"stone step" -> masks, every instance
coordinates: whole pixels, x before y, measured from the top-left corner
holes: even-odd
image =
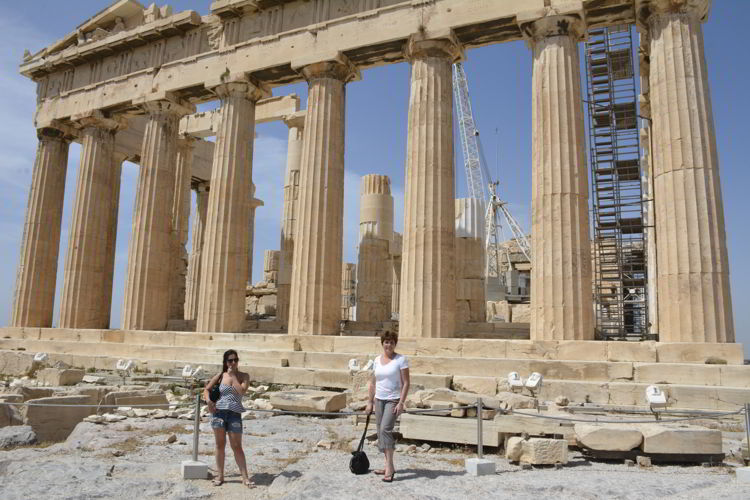
[[[710,363],[740,365],[744,363],[743,344],[676,343],[596,341],[545,341],[455,338],[446,339],[430,338],[404,338],[399,341],[398,351],[408,356],[444,356],[456,358],[480,358],[550,360],[701,364]],[[151,345],[214,348],[221,351],[229,346],[236,349],[291,350],[313,352],[372,354],[382,352],[378,337],[312,336],[260,333],[206,333],[149,331],[50,329],[2,327],[0,331],[0,339],[50,340],[125,343],[144,346]]]
[[[480,393],[487,393],[483,388],[500,384],[509,372],[515,371],[527,376],[533,372],[539,372],[547,379],[592,382],[632,382],[640,384],[673,384],[720,387],[750,388],[750,366],[616,362],[600,361],[575,361],[548,359],[503,359],[417,355],[409,355],[410,369],[413,374],[450,375],[461,378],[461,383],[468,384],[467,389]],[[192,347],[166,345],[52,340],[40,340],[0,339],[0,349],[14,350],[20,348],[35,352],[97,355],[148,360],[153,359],[177,359],[189,363],[218,363],[225,348],[200,346]],[[252,349],[236,346],[243,365],[284,366],[301,368],[347,370],[349,359],[356,358],[362,365],[378,351],[360,354],[279,349]],[[299,342],[300,346],[316,348],[311,341],[305,339]],[[278,342],[260,342],[259,345],[278,345]],[[497,374],[493,378],[486,374]],[[480,388],[470,388],[472,384]]]

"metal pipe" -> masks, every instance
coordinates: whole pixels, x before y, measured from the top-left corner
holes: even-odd
[[[200,392],[196,396],[196,403],[194,421],[193,443],[193,447],[192,460],[197,462],[198,458],[199,437],[200,417],[201,396]]]
[[[477,433],[478,431],[477,440],[477,454],[479,459],[483,458],[483,442],[482,419],[482,400],[480,396],[477,400]]]
[[[748,461],[745,463],[750,463],[750,403],[745,403],[745,413],[746,431],[746,435],[748,446]]]

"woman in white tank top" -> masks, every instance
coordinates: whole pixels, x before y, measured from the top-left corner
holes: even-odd
[[[395,352],[395,348],[398,341],[398,334],[386,330],[381,336],[381,343],[383,347],[383,354],[375,359],[373,375],[368,386],[369,398],[366,409],[368,415],[375,407],[378,438],[378,447],[385,456],[385,468],[374,472],[383,476],[383,482],[392,482],[395,471],[393,460],[395,445],[395,440],[393,436],[393,429],[396,419],[404,410],[404,405],[410,384],[409,367],[407,358]]]

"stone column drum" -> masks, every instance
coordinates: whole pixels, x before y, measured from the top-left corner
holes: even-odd
[[[671,342],[731,342],[735,341],[724,218],[716,140],[708,81],[701,24],[708,14],[711,2],[707,0],[653,0],[649,2],[650,16],[646,19],[650,35],[650,68],[649,75],[652,122],[654,203],[656,223],[659,340]]]
[[[249,222],[248,227],[248,244],[247,257],[248,261],[247,272],[247,286],[252,286],[253,259],[254,245],[254,233],[255,213],[257,208],[264,205],[263,201],[255,197],[256,186],[251,181],[250,194],[248,201],[248,218]]]
[[[485,205],[483,201],[475,198],[462,198],[455,200],[456,258],[457,293],[457,319],[461,322],[486,322],[485,276],[485,254],[484,219]]]
[[[178,122],[181,116],[191,111],[185,104],[162,100],[143,103],[148,117],[142,146],[140,168],[136,194],[129,251],[123,312],[123,329],[142,330],[165,330],[169,316],[170,282],[173,244],[172,227],[172,213],[174,197],[178,133]]]
[[[340,292],[341,315],[339,319],[346,321],[351,321],[355,320],[356,294],[356,280],[357,268],[356,264],[350,263],[342,263],[342,278]]]
[[[221,118],[214,154],[206,226],[196,331],[215,332],[238,332],[243,329],[245,317],[245,295],[247,278],[249,233],[249,213],[252,177],[252,153],[255,117],[255,104],[262,94],[257,86],[249,82],[237,82],[219,85],[213,90],[221,99]]]
[[[392,241],[390,247],[391,279],[392,296],[391,305],[391,319],[398,319],[400,300],[401,272],[402,258],[402,234],[394,231]]]
[[[591,258],[590,251],[587,174],[577,41],[585,29],[577,16],[549,16],[523,26],[531,42],[533,53],[532,98],[532,243],[531,340],[590,340],[594,337]]]
[[[112,291],[113,289],[116,254],[116,246],[119,210],[119,203],[121,184],[123,163],[128,159],[127,155],[115,152],[113,163],[112,194],[110,206],[110,232],[108,236],[105,260],[105,267],[108,271],[105,275],[108,281],[104,285],[104,290]],[[112,292],[105,294],[106,303],[101,307],[108,312],[108,324],[111,320],[112,300]]]
[[[289,129],[286,171],[285,178],[281,236],[277,302],[277,320],[284,326],[288,325],[289,312],[290,290],[294,249],[294,240],[296,225],[299,190],[300,172],[305,114],[304,110],[287,117],[284,121]]]
[[[190,205],[191,201],[191,174],[193,158],[194,139],[186,136],[178,138],[177,145],[177,156],[175,174],[174,197],[171,215],[172,219],[171,231],[173,248],[171,253],[172,259],[170,282],[170,294],[169,319],[183,319],[185,314],[186,290],[186,282],[188,263],[188,256],[186,248],[189,230]]]
[[[191,252],[188,264],[188,270],[186,282],[186,291],[185,312],[184,319],[189,320],[196,320],[200,286],[202,253],[204,245],[205,235],[205,223],[207,214],[208,200],[207,181],[199,184],[195,187],[196,195],[196,211],[193,226]]]
[[[81,153],[65,263],[64,278],[61,300],[59,327],[64,328],[109,328],[114,260],[113,256],[116,231],[116,218],[112,217],[115,187],[119,188],[120,161],[116,163],[114,154],[115,132],[119,125],[115,120],[93,115],[79,119],[77,123],[81,128]]]
[[[405,215],[402,256],[400,307],[400,334],[405,337],[450,337],[454,335],[456,299],[454,204],[452,65],[460,56],[459,48],[451,39],[423,40],[411,39],[404,50],[411,63],[411,81],[406,164]]]
[[[357,321],[372,322],[387,321],[391,319],[391,295],[392,268],[389,258],[389,248],[393,235],[393,198],[390,193],[390,179],[384,175],[369,174],[362,178],[360,201],[360,222],[356,293]]]
[[[69,140],[62,131],[50,127],[37,130],[38,144],[29,193],[17,275],[11,326],[20,327],[52,327],[61,226],[69,145]]]
[[[329,61],[304,66],[302,72],[309,85],[307,114],[305,119],[296,230],[295,236],[290,299],[289,334],[335,334],[339,331],[341,290],[343,237],[344,166],[345,102],[345,83],[356,76],[355,69],[344,61]]]

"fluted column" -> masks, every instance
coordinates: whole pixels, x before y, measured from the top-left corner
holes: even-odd
[[[532,100],[532,249],[531,340],[551,339],[558,340],[569,339],[586,340],[594,338],[591,262],[589,228],[587,174],[577,41],[584,28],[578,16],[549,16],[530,23],[523,27],[530,39],[533,53]]]
[[[116,233],[116,214],[113,218],[115,200],[119,202],[119,176],[122,161],[115,161],[114,150],[115,133],[119,123],[98,114],[81,118],[77,123],[82,129],[80,135],[82,145],[78,172],[75,198],[71,220],[65,264],[59,326],[63,328],[109,328],[114,260],[113,256]],[[114,199],[115,186],[118,190],[117,200]]]
[[[391,318],[399,318],[400,296],[401,277],[402,255],[402,234],[400,233],[394,232],[392,241],[390,247],[391,279],[392,298],[391,301]]]
[[[357,75],[352,66],[343,60],[307,65],[301,70],[309,85],[307,114],[305,119],[299,190],[293,260],[289,321],[289,334],[335,334],[339,331],[342,272],[343,230],[345,105],[345,83]]]
[[[185,313],[184,318],[187,320],[196,320],[197,316],[202,264],[202,254],[204,245],[208,200],[208,182],[201,182],[196,187],[196,212],[193,224],[191,253],[189,259],[186,283],[186,292]]]
[[[212,90],[221,98],[221,119],[216,141],[213,163],[207,215],[196,331],[217,332],[238,332],[243,329],[245,316],[245,297],[248,263],[250,187],[252,180],[252,152],[255,117],[255,105],[261,94],[260,89],[250,82],[233,82],[219,85]]]
[[[116,245],[119,211],[119,203],[123,163],[128,159],[126,155],[115,153],[113,163],[112,193],[110,207],[110,221],[109,226],[110,230],[107,242],[105,261],[105,277],[107,281],[104,286],[105,294],[106,303],[103,307],[107,312],[107,323],[109,324],[111,319],[112,301],[116,252]]]
[[[44,128],[37,131],[38,144],[29,193],[23,236],[18,266],[11,326],[20,327],[52,327],[60,236],[69,145],[69,140],[60,129]]]
[[[253,261],[254,243],[254,235],[255,213],[257,208],[264,205],[263,201],[255,197],[256,186],[251,181],[250,194],[248,201],[248,217],[249,221],[248,228],[248,245],[246,253],[248,261],[247,272],[247,285],[252,286]]]
[[[391,319],[392,273],[391,264],[389,260],[389,248],[393,235],[393,198],[390,191],[390,178],[384,175],[370,174],[363,176],[360,199],[360,222],[358,254],[356,296],[357,310],[357,321],[372,322],[387,321]]]
[[[162,100],[142,103],[148,117],[142,145],[140,167],[133,218],[129,252],[123,312],[123,329],[144,330],[165,330],[169,318],[170,284],[173,243],[172,230],[172,212],[174,200],[176,163],[177,159],[178,123],[181,116],[191,111],[185,104]]]
[[[411,84],[407,143],[404,234],[403,238],[400,304],[400,334],[405,337],[450,337],[454,335],[456,318],[456,295],[454,206],[452,64],[459,56],[459,49],[452,40],[421,40],[411,39],[405,50],[411,63]]]
[[[277,320],[284,326],[288,325],[289,316],[290,287],[291,283],[294,248],[294,238],[296,226],[297,210],[299,191],[300,170],[305,114],[304,110],[288,117],[284,120],[289,129],[286,171],[285,178],[280,251],[279,271],[277,289]]]
[[[177,155],[175,172],[174,195],[171,214],[171,237],[172,248],[171,252],[170,285],[169,319],[182,319],[184,315],[184,308],[186,300],[186,282],[188,262],[188,256],[186,248],[189,230],[191,179],[191,174],[193,159],[194,139],[186,136],[177,139]]]
[[[708,82],[701,22],[706,18],[711,2],[707,0],[653,0],[648,4],[650,15],[646,20],[650,34],[650,68],[649,73],[652,128],[655,215],[656,219],[657,250],[659,339],[663,341],[698,342],[731,342],[735,341],[723,207],[713,115]]]

